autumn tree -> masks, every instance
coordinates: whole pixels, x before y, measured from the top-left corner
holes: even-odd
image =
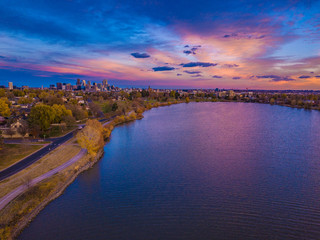
[[[52,108],[54,111],[55,116],[54,121],[54,123],[60,123],[62,120],[64,116],[72,116],[72,111],[67,109],[66,109],[65,105],[61,105],[55,104],[52,107]]]
[[[85,148],[92,157],[96,156],[97,153],[100,148],[103,147],[104,143],[103,134],[103,128],[100,122],[94,119],[95,120],[88,120],[85,127],[80,131],[77,134],[77,140],[79,144],[82,148]]]
[[[5,97],[6,93],[6,90],[2,88],[0,90],[0,97]]]
[[[72,115],[74,116],[76,120],[82,120],[86,118],[88,118],[88,112],[80,107],[80,106],[72,104],[69,104],[65,107],[68,109],[72,111]]]
[[[35,126],[35,125],[39,126],[40,130],[43,131],[47,130],[54,121],[55,117],[55,112],[53,108],[47,105],[41,104],[40,104],[33,107],[32,107],[29,118],[29,122],[31,126]]]
[[[100,115],[101,111],[101,107],[97,104],[93,102],[90,102],[89,105],[89,107],[93,115],[93,116],[98,117]]]
[[[8,117],[12,114],[11,113],[9,106],[6,101],[5,99],[0,99],[0,116],[7,117]]]

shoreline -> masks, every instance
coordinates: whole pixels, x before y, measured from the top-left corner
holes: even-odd
[[[17,222],[15,226],[12,227],[8,233],[10,235],[6,236],[6,230],[7,226],[3,228],[3,232],[0,232],[0,237],[2,237],[1,234],[5,235],[4,239],[16,239],[21,233],[44,208],[52,201],[62,195],[65,190],[77,177],[81,173],[89,169],[103,157],[104,151],[104,147],[103,147],[98,150],[97,155],[93,159],[89,157],[89,159],[84,165],[79,168],[75,167],[76,171],[72,171],[74,172],[66,178],[62,184],[57,184],[54,188],[53,192],[48,195],[37,205],[28,213],[20,218]],[[71,167],[74,167],[75,164],[79,164],[81,162],[81,158],[78,162],[74,163],[63,170],[48,178],[36,184],[25,191],[18,196],[10,202],[2,209],[0,211],[4,211],[8,208],[11,208],[15,201],[27,195],[35,189],[44,184],[49,183],[54,181],[54,178],[64,174],[64,171]],[[142,119],[144,117],[142,113],[153,108],[174,105],[172,104],[185,103],[183,102],[167,102],[165,103],[157,103],[149,107],[145,108],[143,112],[137,115],[136,118],[132,119],[127,116],[124,120],[119,122],[115,122],[114,120],[109,123],[115,127],[127,123]],[[105,139],[105,146],[110,138],[109,137]],[[88,158],[88,154],[82,157],[84,158]],[[107,123],[104,127],[108,127]]]
[[[14,239],[20,235],[21,233],[33,220],[50,202],[61,196],[69,185],[74,182],[74,181],[78,176],[78,175],[87,170],[90,168],[101,159],[104,153],[103,148],[98,151],[98,152],[93,161],[90,161],[86,164],[80,168],[79,168],[77,172],[72,175],[60,186],[51,194],[41,202],[38,206],[33,209],[31,213],[25,216],[19,223],[17,227],[12,230],[12,234],[11,239]]]

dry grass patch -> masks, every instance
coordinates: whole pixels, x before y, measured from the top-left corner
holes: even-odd
[[[21,160],[25,157],[38,150],[43,147],[43,144],[37,144],[33,145],[25,144],[4,144],[4,146],[2,150],[0,150],[0,171]]]
[[[27,168],[12,176],[0,182],[0,198],[4,196],[19,186],[25,183],[26,179],[32,179],[37,177],[57,167],[66,162],[79,153],[81,149],[79,146],[72,144],[67,143],[73,143],[74,139],[71,139],[70,141],[62,145],[33,164]]]

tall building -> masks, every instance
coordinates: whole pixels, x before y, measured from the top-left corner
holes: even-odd
[[[103,86],[106,87],[108,86],[108,82],[107,79],[104,79],[103,82]]]
[[[77,79],[77,81],[76,85],[79,86],[81,85],[80,79]]]
[[[86,80],[82,80],[81,82],[83,83],[80,85],[85,86],[86,86]]]
[[[58,90],[61,90],[62,88],[62,83],[58,82],[57,84],[56,82],[56,86]]]
[[[9,82],[8,86],[9,90],[12,90],[13,88],[13,82]]]

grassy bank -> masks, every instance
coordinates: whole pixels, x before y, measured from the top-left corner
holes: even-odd
[[[2,149],[0,151],[0,171],[1,171],[6,168],[34,152],[40,149],[45,145],[43,144],[4,144]]]

